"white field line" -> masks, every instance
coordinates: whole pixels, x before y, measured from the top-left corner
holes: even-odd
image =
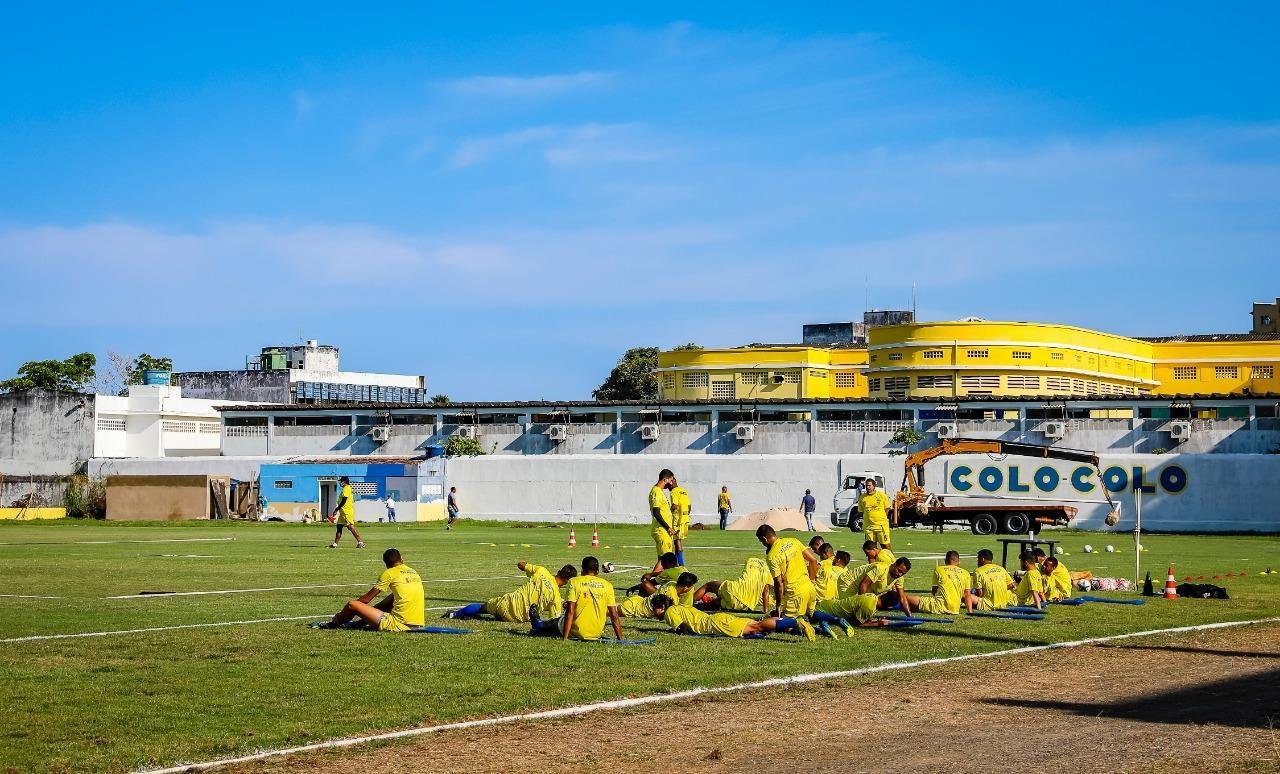
[[[32,543],[0,543],[0,546],[61,545],[95,545],[128,544],[171,543],[200,542],[227,542],[234,541],[236,537],[227,537],[225,538],[196,538],[174,539],[127,540],[101,541],[64,541]]]
[[[0,643],[12,643],[33,641],[100,637],[126,634],[149,633],[188,629],[207,628],[265,623],[320,619],[332,617],[332,613],[317,615],[283,617],[181,625],[124,630],[114,630],[94,632],[27,636],[12,638],[0,639]]]
[[[850,670],[804,674],[720,687],[702,688],[573,706],[530,713],[494,717],[357,737],[351,737],[286,748],[266,750],[243,756],[155,769],[143,770],[142,774],[177,774],[319,750],[346,748],[371,742],[408,738],[450,731],[508,724],[516,722],[555,719],[683,700],[700,696],[730,693],[793,685],[972,660],[994,658],[1051,650],[1072,648],[1130,638],[1208,630],[1254,624],[1280,622],[1280,617],[1268,618],[1159,629],[990,652],[904,662],[896,662]]]
[[[35,595],[7,594],[0,594],[0,598],[40,599],[54,599],[58,600],[65,599],[65,597],[57,596]]]

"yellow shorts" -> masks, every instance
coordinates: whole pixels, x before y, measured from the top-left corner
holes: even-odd
[[[937,597],[929,596],[927,597],[921,597],[916,607],[916,612],[924,613],[934,615],[958,614],[958,611],[950,611],[946,609],[946,605],[943,599]]]
[[[748,619],[726,613],[716,613],[711,615],[711,621],[717,633],[727,637],[738,638],[742,637],[747,626],[752,622]]]
[[[782,601],[781,616],[786,617],[808,616],[814,612],[817,603],[816,588],[811,584],[805,584],[801,586],[788,586]]]
[[[405,632],[412,628],[417,628],[409,625],[401,618],[391,613],[384,613],[379,622],[378,630],[382,632]]]
[[[658,557],[665,553],[671,553],[675,551],[673,538],[670,533],[664,530],[654,529],[651,534],[654,541]]]
[[[979,597],[975,599],[975,610],[984,612],[997,610],[998,608],[988,599],[984,597]]]
[[[874,541],[881,545],[887,545],[891,544],[890,530],[888,524],[881,524],[873,525],[864,523],[864,539]]]
[[[339,514],[337,521],[337,526],[353,526],[355,523],[354,515]]]

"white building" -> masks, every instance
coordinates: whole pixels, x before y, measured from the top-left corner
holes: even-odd
[[[165,385],[131,385],[126,396],[98,395],[93,402],[94,412],[93,456],[111,458],[138,457],[166,457],[220,454],[221,418],[215,407],[229,403],[225,401],[184,398],[180,387]]]

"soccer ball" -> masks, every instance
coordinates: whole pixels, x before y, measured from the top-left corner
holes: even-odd
[[[1058,546],[1055,550],[1055,553],[1059,555],[1063,555],[1066,553],[1064,548],[1062,546]]]
[[[603,571],[606,573],[610,573],[614,572],[614,566],[612,562],[605,562],[602,567]]]
[[[1086,544],[1083,548],[1084,552],[1087,553],[1092,553],[1094,549],[1091,545]]]
[[[1105,549],[1107,553],[1114,553],[1116,548],[1112,545],[1108,544]]]

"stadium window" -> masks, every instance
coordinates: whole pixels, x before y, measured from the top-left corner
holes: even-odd
[[[970,349],[966,351],[966,356],[971,359],[985,359],[989,357],[989,350],[984,348],[985,349]]]
[[[1235,366],[1215,366],[1215,378],[1222,380],[1232,380],[1238,378],[1238,368]]]
[[[686,388],[697,387],[706,387],[709,382],[708,374],[703,372],[696,372],[692,373],[686,373],[682,374],[682,386]]]
[[[879,391],[881,388],[881,379],[877,378],[872,378],[868,380],[869,391]]]
[[[274,489],[293,489],[293,480],[276,480],[274,483]]]
[[[1028,351],[1018,351],[1014,350],[1012,354],[1012,359],[1029,360],[1031,357],[1031,353]]]
[[[835,386],[838,388],[852,388],[856,386],[856,372],[848,371],[844,372],[837,372],[835,376]]]
[[[902,360],[902,353],[895,352],[888,355],[888,359],[891,361],[898,361]]]
[[[923,354],[923,359],[941,359],[945,356],[943,350],[925,350]]]
[[[1198,379],[1198,369],[1193,366],[1178,366],[1173,369],[1174,379],[1180,381],[1194,381]]]
[[[1252,378],[1257,379],[1270,379],[1274,378],[1274,367],[1269,365],[1252,366]]]
[[[720,400],[733,399],[736,395],[733,381],[727,380],[718,380],[711,382],[711,398]]]
[[[676,381],[673,375],[664,375],[662,382],[663,389],[670,390],[675,388]]]
[[[1063,353],[1059,352],[1053,352],[1049,355],[1051,359],[1060,361],[1064,359]]]

